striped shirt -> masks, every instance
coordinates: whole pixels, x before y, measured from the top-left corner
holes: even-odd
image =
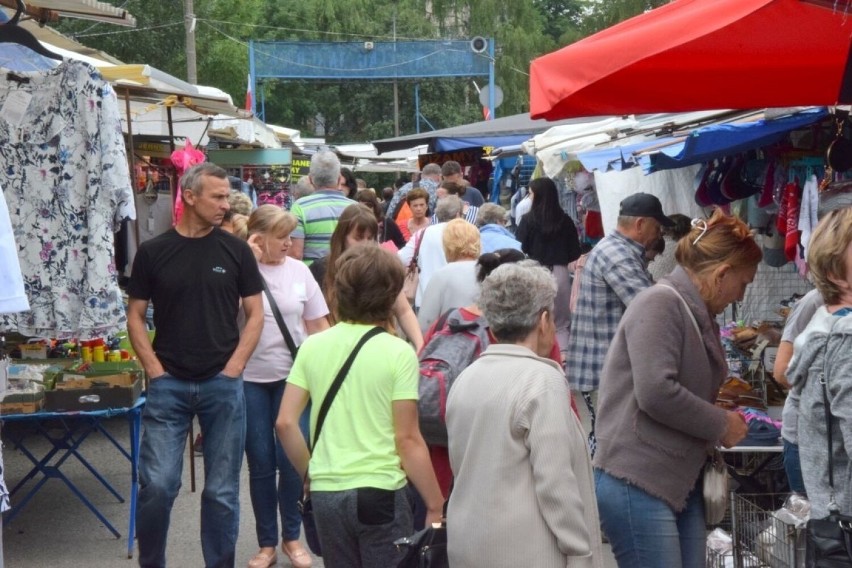
[[[653,284],[646,270],[643,258],[645,249],[642,245],[616,231],[602,239],[589,254],[580,278],[580,287],[576,307],[572,312],[571,329],[566,358],[566,371],[571,388],[584,392],[597,390],[606,354],[627,306],[638,293]]]
[[[469,206],[466,212],[460,217],[470,223],[475,225],[477,215],[479,211],[479,207],[473,206]],[[431,224],[435,225],[440,222],[437,217],[437,215],[432,215],[431,220]]]
[[[328,254],[330,247],[330,240],[339,218],[345,208],[357,202],[344,196],[339,190],[321,189],[296,201],[291,208],[291,212],[297,219],[297,225],[291,234],[291,238],[304,240],[303,260],[308,266],[314,261]]]

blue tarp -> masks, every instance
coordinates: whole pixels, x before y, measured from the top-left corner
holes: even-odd
[[[597,169],[601,171],[620,170],[637,164],[641,165],[646,173],[667,169],[673,169],[706,162],[720,157],[763,147],[780,141],[790,132],[823,120],[829,114],[825,108],[813,108],[775,119],[707,126],[695,129],[681,141],[671,138],[658,138],[620,147],[580,153],[578,158],[587,170]],[[659,151],[647,153],[637,157],[636,153],[648,150],[656,146],[662,146]]]
[[[446,152],[472,148],[485,147],[499,147],[519,145],[531,138],[532,134],[525,134],[518,135],[492,136],[453,138],[447,138],[439,137],[434,140],[434,152]]]

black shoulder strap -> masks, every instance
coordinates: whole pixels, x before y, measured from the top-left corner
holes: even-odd
[[[262,279],[263,283],[263,289],[271,308],[273,315],[284,338],[286,344],[291,353],[293,359],[295,359],[298,352],[298,348],[295,343],[285,323],[282,315],[269,289],[265,279]]]
[[[829,358],[828,349],[828,344],[837,321],[834,321],[827,335],[825,343],[825,350],[823,366],[819,380],[822,388],[824,405],[825,419],[827,434],[828,464],[828,477],[830,494],[828,508],[830,513],[840,512],[835,500],[835,495],[833,469],[833,447],[830,402],[828,391],[828,362]]]
[[[328,391],[321,405],[318,415],[317,422],[311,446],[311,452],[312,454],[320,435],[326,416],[333,401],[352,365],[356,356],[363,346],[368,340],[385,331],[382,327],[374,327],[364,334],[355,346],[338,373]]]

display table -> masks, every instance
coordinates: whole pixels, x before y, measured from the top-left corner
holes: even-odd
[[[71,491],[98,519],[118,539],[121,535],[96,507],[62,471],[62,466],[73,456],[122,504],[125,500],[78,450],[91,433],[100,432],[129,460],[131,468],[130,509],[128,533],[128,558],[132,558],[135,532],[135,518],[138,488],[138,461],[142,410],[145,404],[145,397],[141,396],[132,407],[87,411],[61,412],[39,412],[28,414],[16,414],[0,416],[4,423],[18,422],[31,424],[32,428],[6,431],[8,439],[33,463],[33,467],[10,492],[12,509],[6,513],[6,523],[10,523],[50,478],[60,479]],[[130,432],[130,447],[129,452],[102,426],[103,419],[126,415]],[[50,442],[52,448],[43,456],[38,458],[27,448],[26,443],[32,435],[39,435]],[[34,479],[38,480],[20,500],[15,500],[15,495]],[[61,426],[61,435],[56,437],[56,428],[49,429],[44,426],[49,421],[58,422]]]

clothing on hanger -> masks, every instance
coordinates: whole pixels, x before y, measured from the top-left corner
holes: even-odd
[[[117,99],[114,91],[95,68],[83,62],[69,60],[48,71],[21,73],[27,81],[15,81],[0,68],[0,183],[4,188],[11,221],[17,240],[18,255],[31,307],[31,311],[0,317],[0,328],[16,330],[24,335],[56,338],[104,336],[125,329],[126,318],[113,259],[114,232],[123,218],[135,219],[135,210]]]

